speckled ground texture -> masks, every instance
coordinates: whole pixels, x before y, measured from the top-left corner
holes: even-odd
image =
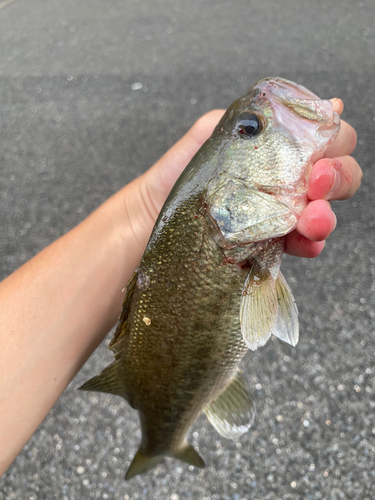
[[[321,257],[313,261],[285,257],[283,269],[296,296],[300,312],[301,338],[296,349],[275,340],[245,360],[244,366],[258,407],[254,428],[237,443],[220,438],[202,416],[193,426],[191,440],[205,459],[208,467],[201,471],[170,459],[146,475],[124,482],[124,473],[137,448],[140,437],[137,413],[118,397],[77,392],[77,387],[108,364],[107,339],[75,378],[15,462],[0,480],[0,499],[42,500],[115,499],[186,500],[375,499],[374,337],[375,244],[373,194],[374,185],[375,129],[375,5],[373,0],[262,1],[184,0],[15,0],[6,5],[0,1],[0,227],[1,279],[80,221],[111,194],[145,170],[205,112],[216,107],[226,107],[262,76],[282,76],[302,83],[322,97],[340,96],[346,103],[344,118],[358,129],[359,143],[355,156],[365,171],[361,190],[352,200],[334,204],[339,223]]]

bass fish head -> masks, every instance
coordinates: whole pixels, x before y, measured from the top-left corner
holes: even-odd
[[[274,194],[300,195],[307,192],[307,180],[312,164],[323,155],[328,146],[336,137],[340,124],[339,115],[334,112],[331,101],[321,99],[304,87],[281,78],[266,78],[255,84],[246,95],[233,103],[228,109],[214,131],[214,135],[221,135],[225,143],[222,154],[224,169],[232,177],[250,181],[253,186]]]

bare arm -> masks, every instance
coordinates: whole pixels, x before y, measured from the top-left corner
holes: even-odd
[[[145,174],[126,186],[108,200],[78,226],[46,248],[0,284],[0,475],[4,472],[20,451],[73,377],[116,321],[120,311],[123,288],[139,262],[157,216],[168,193],[181,172],[204,141],[208,138],[223,112],[217,109],[201,118],[185,136]],[[336,166],[329,160],[321,160],[314,168],[310,187],[312,200],[297,230],[289,235],[287,249],[291,254],[309,257],[317,255],[325,244],[314,240],[324,240],[334,228],[334,216],[325,200],[344,198],[352,195],[359,186],[361,171],[356,162],[349,155],[355,147],[355,131],[346,124],[330,156],[340,157]],[[346,173],[336,182],[335,170]],[[322,231],[322,220],[328,222]]]

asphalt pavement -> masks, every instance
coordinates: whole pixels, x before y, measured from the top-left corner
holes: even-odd
[[[226,107],[263,76],[280,76],[302,83],[321,97],[341,97],[345,103],[344,118],[357,129],[359,140],[355,156],[365,171],[361,190],[350,200],[333,204],[339,223],[320,258],[309,260],[286,257],[282,267],[299,306],[301,338],[296,349],[275,340],[246,359],[243,365],[258,407],[254,428],[236,443],[220,437],[202,416],[193,426],[190,439],[208,464],[203,471],[169,459],[149,473],[125,483],[124,474],[138,446],[140,436],[137,413],[118,397],[77,391],[78,386],[109,364],[108,340],[101,345],[66,390],[17,459],[0,480],[0,500],[76,500],[80,499],[211,500],[349,499],[368,500],[375,499],[375,357],[374,323],[375,313],[375,224],[373,194],[375,178],[372,168],[375,155],[375,3],[371,0],[264,1],[183,0],[15,0],[0,2],[0,276],[1,280],[47,245],[73,227],[113,193],[149,167],[205,112],[213,108]]]

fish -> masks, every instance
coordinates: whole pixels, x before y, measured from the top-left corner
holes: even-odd
[[[117,328],[109,346],[114,355],[114,361],[99,375],[86,382],[80,389],[105,392],[121,396],[138,412],[142,434],[140,446],[124,478],[129,479],[153,468],[167,456],[176,458],[197,467],[204,467],[204,460],[187,440],[188,430],[202,412],[222,437],[235,439],[248,431],[254,419],[256,409],[239,364],[245,354],[264,346],[272,334],[295,347],[299,339],[298,312],[292,292],[280,270],[286,235],[296,228],[299,216],[307,204],[308,179],[313,163],[320,159],[339,131],[340,119],[329,100],[322,100],[303,86],[281,78],[265,78],[256,83],[248,92],[229,107],[209,138],[202,146],[177,180],[158,217],[140,264],[128,283]]]

